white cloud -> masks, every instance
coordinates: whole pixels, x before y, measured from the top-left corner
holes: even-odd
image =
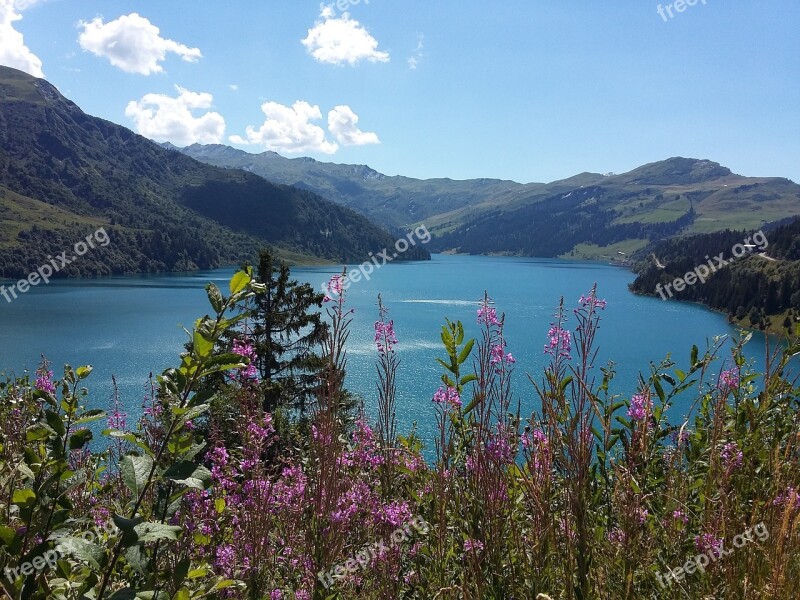
[[[351,109],[349,106],[341,105],[336,107],[328,113],[328,129],[338,142],[344,146],[379,144],[380,141],[376,133],[369,132],[362,132],[357,126],[359,118]]]
[[[416,48],[413,54],[407,60],[410,70],[416,70],[424,55],[424,38],[423,34],[419,34],[418,39],[418,43]]]
[[[79,22],[82,29],[78,40],[82,49],[91,52],[97,56],[108,58],[111,64],[126,72],[147,75],[164,71],[160,63],[165,60],[168,53],[175,53],[188,62],[194,62],[203,57],[199,48],[191,48],[175,41],[161,37],[160,30],[147,19],[136,13],[132,13],[105,24],[102,18],[96,18],[89,22]]]
[[[225,132],[225,120],[218,112],[206,112],[200,116],[194,116],[193,111],[212,108],[213,96],[207,93],[198,93],[176,86],[178,93],[176,98],[161,94],[147,94],[138,101],[132,101],[126,106],[125,115],[134,121],[137,132],[149,138],[159,141],[167,141],[182,146],[198,143],[208,144],[221,142]]]
[[[228,86],[230,90],[234,91],[238,91],[239,87],[238,84],[229,84]]]
[[[363,59],[372,62],[388,62],[390,58],[389,53],[378,50],[378,42],[358,21],[350,19],[349,15],[346,11],[338,18],[334,18],[334,13],[331,7],[324,7],[314,27],[308,30],[308,36],[301,41],[310,54],[319,62],[340,65],[347,63],[353,66]]]
[[[338,145],[327,140],[323,129],[309,121],[322,119],[322,115],[319,107],[303,101],[297,101],[291,107],[274,102],[267,102],[260,106],[267,118],[258,130],[251,126],[246,127],[246,138],[236,135],[229,137],[230,141],[236,144],[251,144],[260,145],[269,150],[291,153],[314,152],[333,154],[338,150]]]
[[[13,27],[13,23],[23,18],[18,11],[28,7],[30,3],[24,6],[18,4],[11,0],[0,0],[0,64],[24,71],[36,77],[45,77],[42,68],[42,61],[25,45],[23,35]]]

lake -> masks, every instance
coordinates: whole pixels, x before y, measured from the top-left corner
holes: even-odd
[[[543,351],[553,314],[562,294],[570,311],[596,281],[599,297],[608,300],[598,337],[600,349],[597,367],[613,359],[618,367],[613,390],[629,395],[635,390],[639,372],[647,373],[650,361],[658,362],[671,352],[679,367],[687,371],[691,346],[696,343],[702,351],[713,336],[736,333],[723,316],[700,306],[632,295],[626,287],[635,277],[626,269],[591,262],[495,257],[434,255],[430,262],[392,263],[376,271],[370,280],[353,284],[347,292],[348,306],[355,310],[348,350],[348,387],[363,397],[369,413],[376,407],[374,325],[377,316],[376,295],[381,293],[400,340],[397,409],[400,433],[407,433],[415,422],[422,437],[428,439],[435,423],[430,399],[438,386],[442,370],[434,358],[444,354],[438,334],[445,319],[462,320],[469,336],[480,336],[475,311],[486,290],[505,314],[508,349],[517,358],[514,390],[526,416],[538,405],[526,372],[539,379],[547,361]],[[195,319],[210,311],[203,287],[212,280],[225,291],[233,268],[182,275],[124,276],[92,280],[58,280],[31,290],[9,304],[0,298],[0,371],[21,374],[25,368],[34,370],[43,353],[51,362],[58,377],[62,364],[92,364],[96,369],[88,380],[90,406],[106,408],[111,396],[111,378],[114,374],[131,421],[140,413],[145,383],[150,372],[156,374],[179,363],[177,358],[187,338],[181,326],[190,328]],[[318,287],[341,269],[319,267],[293,269],[294,277]],[[763,335],[755,335],[746,353],[763,369],[765,341]],[[688,407],[679,405],[673,419],[679,418]]]

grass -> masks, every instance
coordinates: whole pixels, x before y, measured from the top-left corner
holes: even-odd
[[[18,234],[22,231],[28,231],[34,226],[47,230],[63,230],[85,225],[90,225],[96,228],[109,224],[108,219],[84,216],[78,215],[62,208],[18,194],[0,186],[0,212],[4,216],[0,222],[0,248],[8,248],[19,246]]]
[[[648,240],[636,239],[630,239],[606,246],[598,246],[594,244],[583,243],[576,246],[572,252],[560,255],[559,258],[566,259],[593,260],[609,260],[618,261],[628,257],[636,251],[646,246],[649,242]],[[620,255],[619,252],[623,252],[625,256]]]

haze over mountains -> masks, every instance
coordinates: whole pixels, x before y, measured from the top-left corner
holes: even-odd
[[[288,257],[324,259],[336,262],[361,262],[371,253],[394,244],[394,237],[356,212],[326,200],[309,191],[271,183],[253,174],[214,167],[165,149],[119,125],[87,115],[49,83],[8,67],[0,68],[0,276],[22,277],[90,232],[105,226],[113,243],[67,268],[68,275],[189,270],[254,259],[258,247],[271,244]],[[430,258],[426,250],[416,247],[400,258]]]
[[[214,165],[249,171],[270,180],[311,190],[324,197],[354,209],[388,227],[407,227],[423,222],[435,236],[428,248],[439,251],[452,250],[469,253],[494,253],[548,257],[565,256],[595,258],[633,252],[656,240],[680,234],[713,232],[731,228],[757,228],[766,223],[800,215],[800,186],[785,178],[759,178],[739,176],[713,161],[678,157],[646,165],[624,174],[582,173],[568,179],[549,183],[522,183],[492,179],[455,180],[445,179],[420,180],[401,176],[386,176],[364,165],[338,165],[305,158],[287,159],[273,152],[253,154],[222,145],[195,145],[178,150],[192,157]]]

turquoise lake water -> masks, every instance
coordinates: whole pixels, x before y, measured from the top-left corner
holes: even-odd
[[[445,318],[464,321],[468,336],[480,336],[475,309],[486,290],[505,314],[508,349],[517,358],[514,391],[526,416],[539,405],[526,373],[539,379],[548,358],[542,353],[553,314],[562,294],[570,311],[596,281],[599,297],[608,300],[598,337],[600,349],[597,368],[612,359],[618,368],[613,390],[629,395],[635,390],[638,375],[671,352],[679,368],[687,370],[691,346],[696,343],[702,350],[713,336],[737,333],[722,316],[700,306],[635,296],[626,289],[634,275],[623,268],[588,262],[569,262],[557,260],[434,255],[431,262],[389,264],[374,273],[371,280],[353,284],[347,292],[348,305],[356,310],[348,350],[348,387],[362,396],[368,413],[375,409],[375,353],[373,324],[377,317],[376,296],[381,293],[400,340],[397,409],[400,432],[406,433],[416,421],[420,435],[427,440],[435,422],[430,399],[438,386],[441,369],[434,358],[443,355],[438,334]],[[96,369],[87,381],[91,406],[107,407],[111,394],[111,375],[115,376],[131,422],[139,413],[147,375],[176,365],[186,336],[181,326],[191,327],[194,320],[210,311],[203,287],[211,280],[225,291],[232,268],[185,275],[128,276],[93,280],[57,280],[29,291],[10,304],[0,298],[0,371],[21,374],[25,368],[33,370],[44,353],[58,375],[62,365],[92,364]],[[294,277],[318,287],[341,269],[322,267],[293,269]],[[764,362],[765,337],[756,334],[746,351],[760,370]],[[689,406],[676,406],[676,420]]]

